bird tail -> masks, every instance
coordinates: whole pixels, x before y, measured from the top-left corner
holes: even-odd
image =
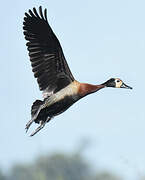
[[[48,117],[44,109],[44,112],[43,110],[43,106],[42,106],[45,102],[46,101],[36,100],[33,104],[31,108],[31,116],[32,116],[30,121],[26,124],[26,133],[33,122],[40,124],[31,134],[30,136],[33,136],[42,129],[45,125],[45,124],[51,120],[51,117]]]
[[[33,104],[31,108],[31,115],[33,119],[34,116],[37,112],[40,107],[43,103],[44,102],[40,100],[36,100]]]

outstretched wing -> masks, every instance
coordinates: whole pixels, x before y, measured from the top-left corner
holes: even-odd
[[[47,10],[45,9],[43,15],[42,8],[40,5],[39,10],[39,15],[37,12],[35,8],[33,8],[33,11],[29,10],[29,13],[25,13],[25,15],[23,25],[24,32],[25,38],[28,42],[27,43],[30,59],[32,67],[32,71],[34,72],[34,75],[37,79],[39,86],[40,90],[41,90],[48,94],[51,94],[58,91],[66,86],[71,83],[74,79],[74,78],[65,59],[61,46],[57,38],[53,32],[49,24],[48,25],[47,14]]]

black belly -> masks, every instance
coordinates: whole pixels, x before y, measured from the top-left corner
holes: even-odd
[[[60,114],[67,110],[67,109],[77,101],[77,99],[71,96],[72,97],[66,96],[65,98],[47,107],[46,107],[40,111],[40,112],[35,122],[37,122],[37,123],[41,120],[45,121],[47,118],[48,117],[52,117]]]

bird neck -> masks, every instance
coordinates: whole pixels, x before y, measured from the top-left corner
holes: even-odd
[[[105,87],[106,86],[102,84],[98,85],[94,85],[85,83],[80,83],[79,94],[83,97],[87,95],[95,92]]]

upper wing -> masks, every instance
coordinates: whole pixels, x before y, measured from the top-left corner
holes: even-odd
[[[34,75],[37,79],[39,86],[40,90],[42,90],[45,92],[49,93],[53,93],[58,91],[66,86],[74,80],[74,78],[70,70],[66,61],[60,44],[57,38],[53,32],[49,24],[48,25],[47,15],[47,11],[45,8],[44,12],[44,16],[43,14],[41,6],[39,8],[39,15],[37,12],[35,8],[33,8],[33,11],[29,10],[29,13],[25,13],[25,15],[23,25],[24,32],[25,38],[28,42],[27,44],[31,63],[32,67],[32,71],[34,72]]]

